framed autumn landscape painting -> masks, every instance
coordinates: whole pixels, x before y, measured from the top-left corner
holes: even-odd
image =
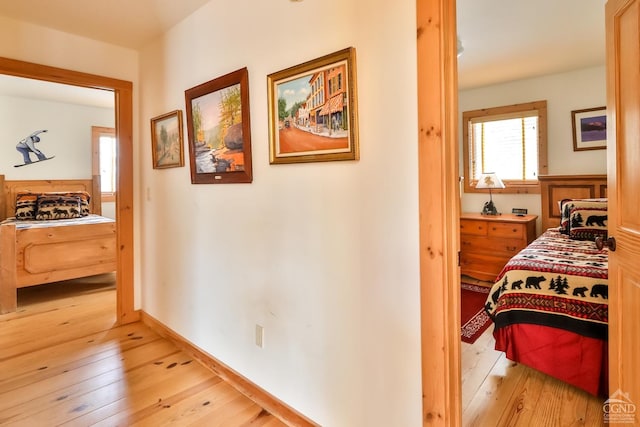
[[[191,171],[191,180],[193,184],[214,183],[252,183],[251,141],[250,128],[248,75],[247,68],[243,68],[192,88],[185,91],[187,126],[189,142],[189,155]]]
[[[311,61],[268,75],[268,104],[270,151],[270,164],[348,160],[355,160],[359,159],[355,59],[355,48],[348,48]]]

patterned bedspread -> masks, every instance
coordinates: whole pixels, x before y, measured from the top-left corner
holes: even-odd
[[[16,229],[19,230],[31,228],[41,228],[63,226],[81,225],[86,224],[116,222],[113,219],[93,214],[89,215],[78,218],[50,220],[17,220],[14,218],[8,218],[0,223],[0,225],[10,223],[16,224]]]
[[[553,229],[549,229],[527,247],[509,261],[500,274],[487,299],[485,307],[495,324],[496,330],[511,325],[521,323],[543,325],[568,330],[590,338],[607,339],[607,306],[608,290],[607,249],[598,250],[593,242],[573,240]]]

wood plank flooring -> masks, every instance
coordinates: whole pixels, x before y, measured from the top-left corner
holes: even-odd
[[[494,350],[493,326],[492,326],[472,344],[462,343],[462,393],[463,425],[483,427],[520,426],[554,427],[567,426],[604,426],[602,407],[604,401],[581,390],[527,367],[508,360],[503,353]],[[464,276],[463,282],[490,285]]]
[[[233,388],[217,376],[141,323],[115,327],[115,292],[112,275],[91,278],[19,290],[19,308],[17,312],[0,316],[0,425],[15,426],[200,426],[285,426],[282,422]],[[473,344],[462,343],[462,388],[463,426],[603,426],[602,400],[524,366],[507,360],[503,353],[495,351],[491,327]]]
[[[19,290],[18,312],[0,316],[0,425],[5,426],[191,426],[245,426],[277,427],[286,425],[229,385],[209,370],[141,323],[115,327],[115,291],[112,274]]]

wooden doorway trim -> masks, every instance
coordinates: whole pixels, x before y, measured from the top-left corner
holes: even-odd
[[[134,310],[133,289],[133,149],[132,141],[133,123],[132,82],[26,62],[5,58],[0,58],[0,74],[9,75],[83,87],[113,91],[115,99],[115,111],[116,133],[118,149],[116,209],[117,231],[117,319],[120,324],[135,322],[139,319],[139,314]]]
[[[420,242],[421,313],[423,426],[461,426],[460,312],[460,280],[458,263],[459,241],[459,169],[457,83],[457,49],[455,0],[417,0],[418,129]]]

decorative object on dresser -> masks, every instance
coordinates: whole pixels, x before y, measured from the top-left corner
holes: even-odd
[[[460,232],[461,246],[460,259],[461,273],[482,280],[494,281],[506,263],[536,237],[536,215],[517,216],[512,214],[506,214],[498,216],[490,216],[473,213],[462,213],[460,220]]]
[[[488,173],[483,173],[479,179],[476,185],[476,189],[489,189],[490,197],[490,201],[485,203],[482,212],[483,215],[497,215],[499,214],[492,200],[492,189],[501,189],[505,188],[505,185],[495,172],[490,172]]]

